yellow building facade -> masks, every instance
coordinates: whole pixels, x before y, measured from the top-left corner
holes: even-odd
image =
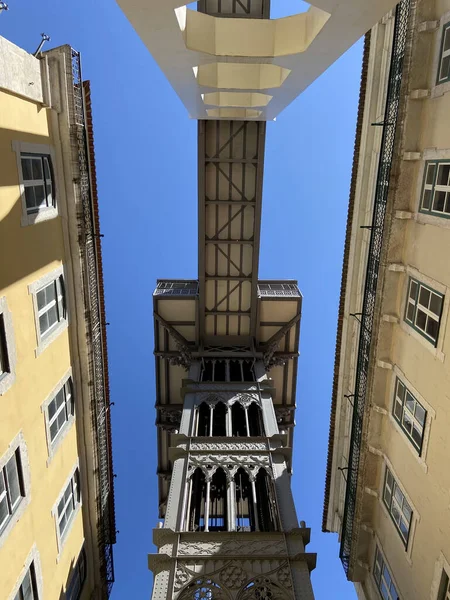
[[[349,579],[355,583],[359,599],[446,600],[450,597],[450,475],[448,470],[449,442],[450,336],[448,316],[450,301],[450,178],[450,2],[446,0],[404,0],[366,35],[339,315],[323,530],[340,534],[340,556]]]
[[[34,57],[0,37],[0,257],[0,403],[2,407],[0,425],[0,598],[8,600],[108,598],[113,580],[112,546],[115,534],[105,321],[89,84],[82,84],[79,55],[67,45]]]

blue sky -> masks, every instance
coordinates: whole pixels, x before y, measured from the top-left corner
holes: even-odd
[[[10,10],[0,15],[0,34],[33,53],[44,31],[52,37],[46,48],[68,43],[82,53],[83,77],[91,80],[96,154],[103,240],[110,370],[113,406],[113,439],[118,540],[115,550],[116,581],[111,600],[150,599],[151,575],[147,568],[147,553],[152,551],[152,529],[157,523],[155,396],[151,295],[157,278],[197,278],[197,165],[196,126],[114,1],[76,2],[45,0],[9,0]],[[293,488],[299,517],[313,529],[309,551],[318,553],[317,567],[312,576],[316,600],[349,600],[356,598],[352,584],[346,582],[339,558],[337,536],[321,533],[321,523],[339,290],[357,107],[362,48],[361,40],[277,118],[277,122],[268,124],[266,151],[260,263],[260,278],[296,278],[304,295],[295,436]],[[272,0],[274,16],[296,13],[300,3],[290,0]]]

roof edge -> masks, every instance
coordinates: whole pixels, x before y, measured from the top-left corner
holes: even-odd
[[[364,38],[360,88],[352,169],[345,240],[344,247],[340,297],[338,313],[338,321],[336,339],[334,369],[330,419],[324,501],[322,524],[322,531],[327,533],[327,518],[331,481],[331,477],[334,442],[337,396],[341,354],[342,330],[343,326],[345,301],[347,286],[348,264],[353,222],[354,206],[359,163],[359,159],[366,94],[366,88],[370,48],[371,30],[369,30]]]

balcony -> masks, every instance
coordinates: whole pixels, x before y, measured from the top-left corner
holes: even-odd
[[[302,297],[296,281],[267,281],[258,283],[258,297],[296,297],[300,298]]]
[[[153,295],[156,296],[198,296],[198,280],[158,280],[156,288]]]

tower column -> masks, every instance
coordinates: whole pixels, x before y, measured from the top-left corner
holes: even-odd
[[[255,531],[259,531],[258,509],[256,491],[255,481],[254,477],[251,477],[250,480],[252,492],[252,498],[254,514],[255,524]]]
[[[209,436],[212,437],[213,435],[213,419],[214,405],[210,405],[210,415],[209,432]]]
[[[236,531],[236,487],[235,483],[233,479],[228,479],[227,492],[227,504],[228,508],[227,513],[228,520],[227,527],[228,531]]]
[[[247,436],[250,436],[249,420],[248,417],[248,408],[246,405],[244,408],[245,415],[245,419],[246,425]]]
[[[205,505],[204,518],[205,522],[204,527],[204,531],[207,532],[209,531],[209,522],[210,500],[210,494],[211,480],[209,476],[206,480],[206,492]]]

